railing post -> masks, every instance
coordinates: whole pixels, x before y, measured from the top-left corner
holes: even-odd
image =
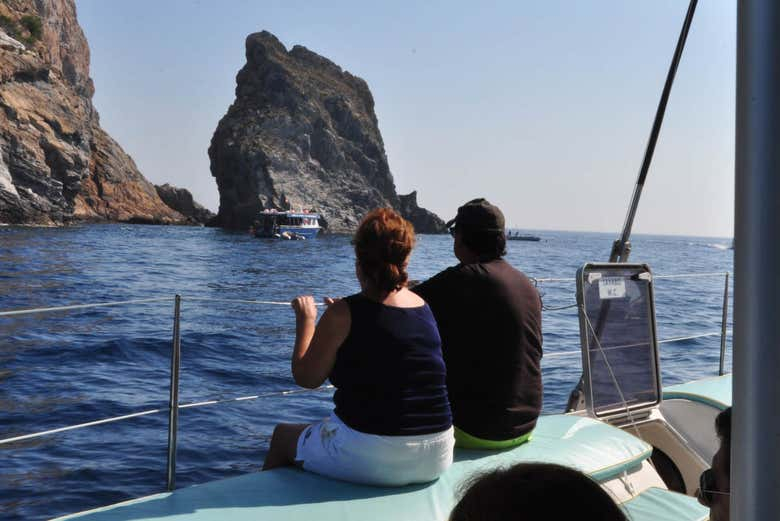
[[[725,374],[725,367],[726,339],[727,331],[728,309],[729,283],[729,273],[726,272],[725,277],[725,281],[722,312],[721,338],[720,351],[719,374],[721,376]]]
[[[171,363],[169,411],[168,438],[167,481],[167,490],[172,491],[175,487],[176,459],[177,431],[178,425],[179,383],[180,361],[180,319],[181,297],[177,294],[175,298],[173,332]]]

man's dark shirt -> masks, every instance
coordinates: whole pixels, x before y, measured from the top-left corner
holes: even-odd
[[[542,352],[541,302],[538,292],[525,275],[501,259],[491,261],[451,267],[413,288],[431,307],[439,328],[447,374],[447,387],[455,426],[476,437],[491,440],[506,440],[521,436],[532,430],[541,411],[542,399],[541,360]]]

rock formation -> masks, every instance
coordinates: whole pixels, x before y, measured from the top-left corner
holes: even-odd
[[[100,128],[98,115],[91,102],[94,89],[89,73],[90,54],[86,39],[77,21],[74,0],[4,0],[0,5],[0,223],[60,224],[77,220],[99,220],[170,223],[184,221],[183,216],[163,203],[153,185],[141,175],[133,161],[112,138]]]
[[[406,195],[399,195],[399,204],[398,211],[408,220],[414,224],[416,230],[425,230],[420,233],[443,233],[446,231],[444,221],[433,213],[418,206],[417,199],[417,192],[414,191]]]
[[[249,35],[246,41],[246,64],[237,74],[236,99],[218,125],[209,149],[212,174],[216,179],[220,195],[220,209],[214,224],[230,228],[247,228],[261,209],[313,209],[321,213],[329,231],[352,232],[367,211],[380,206],[392,207],[404,212],[420,233],[442,232],[444,223],[433,214],[417,207],[415,194],[408,195],[405,204],[396,192],[374,110],[374,100],[365,81],[345,71],[329,60],[301,46],[295,46],[289,52],[276,37],[266,31]]]
[[[196,202],[190,192],[183,188],[178,188],[166,183],[163,185],[154,185],[157,193],[165,204],[186,217],[191,224],[205,224],[216,216],[209,210]]]

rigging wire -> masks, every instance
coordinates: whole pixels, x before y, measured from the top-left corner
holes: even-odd
[[[29,434],[15,436],[10,438],[0,439],[0,445],[41,437],[68,431],[135,418],[166,412],[171,410],[167,407],[141,411],[124,415],[86,422],[82,423]],[[219,399],[181,404],[177,405],[177,409],[195,408],[210,405],[234,402],[250,401],[257,399],[298,394],[318,392],[334,389],[334,385],[327,385],[312,389],[296,389],[225,399]]]
[[[591,322],[583,306],[581,310],[587,325],[593,335],[597,348],[603,359],[613,383],[621,401],[631,425],[635,431],[638,438],[645,441],[638,427],[618,381],[610,364],[605,351]]]

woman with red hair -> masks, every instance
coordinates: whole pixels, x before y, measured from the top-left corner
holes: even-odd
[[[353,240],[356,257],[356,273],[361,289],[360,293],[338,300],[326,299],[327,309],[316,326],[317,310],[312,296],[299,296],[291,302],[296,316],[296,337],[292,360],[292,372],[297,383],[303,387],[316,388],[329,378],[336,388],[333,413],[325,420],[308,425],[281,424],[276,426],[263,470],[294,464],[313,472],[348,481],[373,485],[394,486],[433,481],[452,463],[454,440],[450,407],[446,391],[446,373],[437,326],[429,307],[421,298],[407,289],[407,265],[415,240],[412,226],[392,209],[376,209],[365,216]]]

